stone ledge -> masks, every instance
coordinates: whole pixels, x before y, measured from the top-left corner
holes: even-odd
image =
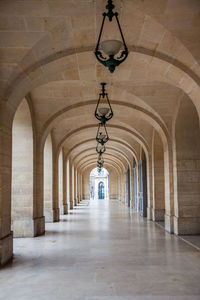
[[[0,240],[0,267],[4,265],[12,259],[13,255],[13,234],[12,231],[9,235],[1,239]]]

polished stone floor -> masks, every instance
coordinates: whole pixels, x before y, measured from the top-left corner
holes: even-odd
[[[169,300],[185,300],[200,299],[200,252],[178,238],[165,232],[157,225],[140,217],[135,213],[124,207],[117,201],[106,201],[100,200],[96,202],[84,201],[66,216],[62,216],[62,222],[47,225],[46,235],[32,239],[15,239],[14,246],[15,257],[13,263],[4,268],[0,272],[0,299],[7,300],[11,299],[20,300],[127,300],[133,299],[142,300],[156,300],[160,299]]]

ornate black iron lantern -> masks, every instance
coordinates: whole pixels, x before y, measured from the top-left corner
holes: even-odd
[[[98,158],[97,165],[99,167],[103,167],[104,161],[101,157],[99,160]]]
[[[120,65],[126,59],[128,55],[128,51],[119,21],[117,12],[112,12],[115,7],[112,2],[112,0],[108,0],[106,7],[108,11],[103,13],[103,18],[98,40],[96,47],[95,52],[94,52],[97,59],[100,63],[109,68],[110,72],[113,73],[116,67]],[[100,44],[103,29],[106,16],[109,20],[111,23],[113,19],[113,17],[115,17],[121,37],[122,41],[116,40],[108,40],[102,41]],[[104,52],[107,56],[108,57],[104,57]],[[118,57],[114,57],[117,55],[118,53]],[[103,49],[103,54],[102,52]]]
[[[102,157],[103,156],[99,156],[98,158],[97,165],[98,168],[102,168],[103,167],[104,161]]]
[[[100,145],[102,144],[98,143],[97,142],[96,151],[99,155],[102,155],[106,150],[105,145]]]
[[[103,147],[104,145],[109,139],[108,132],[107,134],[106,124],[99,123],[99,124],[96,137],[96,141],[102,145]]]
[[[106,83],[102,82],[101,84],[102,88],[101,93],[99,93],[99,97],[95,111],[95,117],[103,124],[104,124],[113,117],[113,111],[109,100],[108,95],[105,91],[105,87]],[[106,99],[107,103],[105,106],[105,103],[100,100],[102,99]]]
[[[98,167],[97,169],[100,176],[101,170],[102,172],[102,167]]]

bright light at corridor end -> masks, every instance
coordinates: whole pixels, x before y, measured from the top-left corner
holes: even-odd
[[[98,168],[96,168],[92,170],[90,174],[90,199],[93,200],[101,200],[108,199],[109,197],[109,175],[108,171],[104,168],[101,168],[101,170],[99,173]]]

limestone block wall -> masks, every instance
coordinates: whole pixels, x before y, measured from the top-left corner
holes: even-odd
[[[176,139],[177,179],[177,198],[178,203],[175,205],[174,230],[176,234],[199,234],[200,232],[200,158],[200,142],[199,119],[195,108],[189,100],[185,98],[181,100],[178,115],[176,121],[175,135]]]
[[[120,195],[119,194],[119,179],[117,174],[114,170],[110,170],[109,175],[109,193],[110,199],[119,199]]]
[[[83,199],[90,199],[90,181],[89,179],[91,170],[89,169],[85,171],[82,176],[82,195]]]

